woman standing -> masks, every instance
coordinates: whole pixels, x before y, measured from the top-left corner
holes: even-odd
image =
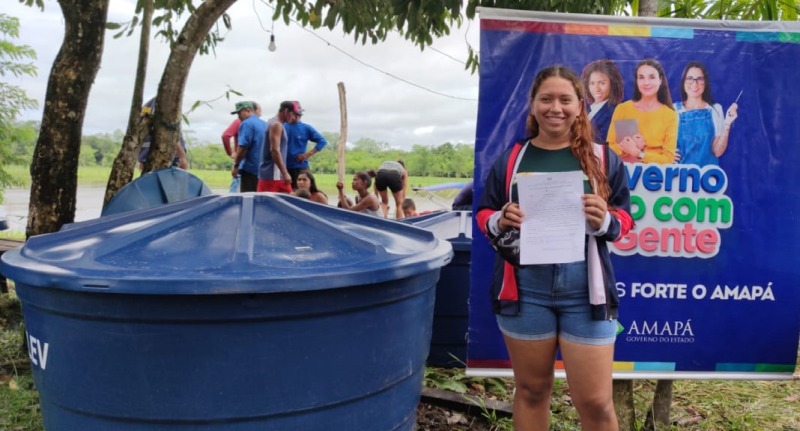
[[[674,162],[678,129],[678,118],[673,106],[664,70],[660,63],[654,59],[646,59],[638,62],[634,76],[635,83],[633,99],[620,104],[614,111],[607,138],[611,149],[622,157],[623,161],[628,162],[654,163],[669,164]],[[632,120],[623,129],[621,120]]]
[[[378,210],[380,206],[375,196],[369,193],[369,188],[371,184],[371,178],[366,172],[355,172],[351,186],[358,194],[355,204],[351,204],[345,195],[343,190],[344,186],[342,182],[337,182],[339,205],[340,208],[377,216]]]
[[[404,163],[401,159],[396,161],[384,161],[377,170],[375,186],[381,200],[380,204],[384,218],[388,217],[388,207],[389,205],[387,193],[387,187],[392,193],[394,198],[396,211],[395,214],[396,219],[403,219],[402,203],[405,198],[407,187],[408,178]]]
[[[719,159],[725,152],[728,144],[730,128],[738,116],[738,103],[731,104],[724,116],[722,106],[714,101],[711,95],[711,87],[708,77],[708,73],[703,63],[699,62],[688,62],[684,70],[681,79],[681,101],[674,104],[679,117],[679,129],[675,161],[687,164],[695,164],[699,166],[712,165],[719,165]]]
[[[626,175],[620,159],[604,147],[593,143],[580,80],[574,72],[562,66],[552,66],[538,73],[532,85],[526,126],[530,139],[516,144],[496,161],[489,173],[477,210],[478,226],[491,240],[507,229],[519,229],[526,216],[517,203],[516,175],[531,172],[583,171],[585,175],[581,199],[586,220],[586,259],[573,263],[512,266],[498,255],[495,260],[493,287],[494,310],[510,356],[516,384],[512,416],[517,431],[549,429],[550,399],[554,379],[553,370],[557,349],[561,352],[573,401],[581,419],[582,429],[595,431],[618,430],[612,396],[612,371],[618,299],[607,243],[626,234],[632,225]],[[589,282],[588,261],[599,263],[600,281]],[[536,247],[538,244],[526,243],[521,247]]]
[[[601,143],[606,142],[609,127],[613,113],[617,105],[622,102],[623,94],[623,82],[621,74],[616,64],[611,59],[600,59],[587,64],[582,71],[581,79],[586,100],[589,107],[588,116],[593,127],[593,134],[594,142]]]
[[[304,189],[309,191],[310,199],[315,202],[327,205],[328,203],[328,198],[326,194],[318,189],[313,174],[307,170],[301,170],[297,175],[297,183],[298,189]]]

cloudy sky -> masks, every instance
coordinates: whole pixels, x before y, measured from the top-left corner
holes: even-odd
[[[244,94],[242,98],[262,102],[265,117],[272,115],[282,100],[299,100],[306,111],[303,120],[323,132],[339,132],[340,118],[337,82],[343,82],[347,92],[348,142],[369,138],[408,150],[415,144],[433,146],[445,143],[474,143],[478,92],[478,77],[464,70],[468,42],[477,50],[479,46],[478,21],[453,29],[448,37],[433,41],[432,49],[422,51],[397,35],[378,45],[353,44],[353,38],[339,31],[305,29],[294,23],[287,26],[281,21],[273,23],[277,49],[274,53],[267,50],[272,23],[272,9],[260,0],[240,0],[228,10],[234,28],[225,33],[216,55],[195,57],[182,104],[186,112],[196,100],[208,101],[220,98],[229,87]],[[85,135],[125,129],[135,73],[138,37],[113,39],[108,31],[101,66],[91,92],[84,128]],[[37,51],[38,78],[3,78],[21,87],[42,106],[49,72],[63,38],[63,22],[57,2],[46,0],[45,12],[21,5],[15,0],[5,0],[2,12],[20,19],[20,38],[12,42],[28,45]],[[230,113],[237,96],[230,100],[220,99],[190,114],[190,133],[197,141],[217,143],[221,133],[234,117]],[[151,44],[145,99],[154,95],[168,54],[167,45],[159,39]],[[121,22],[131,20],[134,1],[112,0],[108,21]],[[41,120],[41,110],[23,113],[21,120]]]

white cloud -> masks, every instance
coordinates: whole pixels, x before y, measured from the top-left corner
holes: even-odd
[[[430,134],[434,131],[435,127],[433,126],[428,126],[424,127],[419,127],[412,132],[416,135],[423,135]]]
[[[353,142],[363,137],[389,143],[393,147],[410,149],[412,145],[437,145],[447,142],[474,142],[477,109],[478,77],[464,70],[464,65],[432,49],[422,51],[397,35],[378,45],[359,45],[340,31],[316,30],[309,32],[292,23],[288,27],[280,21],[274,23],[277,51],[268,52],[269,34],[263,30],[253,11],[254,5],[266,29],[272,29],[271,10],[259,2],[237,2],[229,11],[233,26],[217,49],[217,56],[197,56],[192,66],[183,101],[185,111],[197,100],[210,101],[211,107],[201,107],[190,115],[192,135],[199,141],[217,143],[222,131],[233,118],[229,113],[236,99],[219,99],[228,87],[243,93],[242,99],[253,99],[263,104],[265,116],[271,116],[282,100],[299,100],[307,111],[304,120],[322,132],[339,132],[340,124],[338,82],[345,83],[348,121],[348,140]],[[135,73],[138,33],[129,38],[113,39],[108,31],[101,68],[91,93],[83,132],[89,134],[125,129]],[[63,23],[58,5],[49,0],[44,13],[11,1],[5,13],[21,18],[20,38],[15,42],[30,45],[38,54],[39,77],[20,79],[17,83],[43,105],[49,71],[61,43]],[[466,59],[466,39],[477,48],[478,24],[473,22],[470,28],[453,29],[450,36],[434,41],[433,48],[455,58]],[[164,42],[158,40],[151,43],[145,100],[154,94],[169,52]],[[131,2],[114,0],[109,20],[126,21],[134,9]],[[23,119],[42,119],[40,111],[23,113]]]

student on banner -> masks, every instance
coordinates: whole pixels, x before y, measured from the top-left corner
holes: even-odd
[[[679,129],[675,162],[687,164],[695,164],[699,166],[714,165],[719,165],[719,158],[723,155],[727,148],[731,126],[738,116],[738,103],[731,104],[724,115],[722,105],[715,103],[711,93],[711,85],[705,65],[699,61],[688,62],[681,77],[681,101],[675,103],[675,109],[679,115]]]
[[[600,59],[587,64],[582,71],[581,77],[587,104],[589,108],[588,116],[593,127],[593,137],[595,142],[600,143],[606,142],[611,119],[617,105],[622,102],[624,92],[623,79],[617,66],[611,59]]]
[[[630,213],[630,198],[624,166],[617,155],[592,142],[592,127],[588,119],[581,81],[574,71],[562,66],[551,66],[537,73],[530,94],[530,108],[525,126],[530,139],[514,145],[497,159],[489,172],[477,209],[477,225],[490,241],[518,231],[525,216],[518,203],[517,175],[526,173],[583,171],[584,175],[582,200],[585,217],[585,259],[576,262],[513,266],[498,249],[492,286],[493,308],[508,351],[514,373],[515,387],[513,421],[516,430],[549,430],[550,400],[554,377],[553,372],[557,349],[561,352],[573,401],[585,430],[618,430],[612,396],[612,369],[619,302],[607,242],[617,240],[634,225]],[[521,247],[541,245],[524,243]]]
[[[637,64],[634,74],[634,94],[632,99],[617,106],[612,117],[607,138],[610,148],[622,157],[624,162],[632,162],[669,164],[674,162],[678,130],[678,117],[674,110],[666,76],[662,66],[656,59],[644,59]]]

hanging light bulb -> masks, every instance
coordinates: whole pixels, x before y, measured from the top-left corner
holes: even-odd
[[[268,50],[271,52],[277,51],[276,50],[277,48],[275,42],[275,38],[274,34],[271,34],[270,37],[270,42],[268,46]]]

